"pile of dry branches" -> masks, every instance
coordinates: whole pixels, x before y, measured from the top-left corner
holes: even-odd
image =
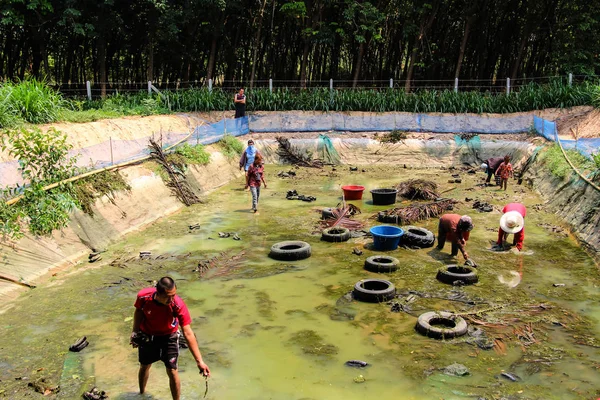
[[[150,156],[166,170],[170,179],[167,185],[175,194],[177,198],[187,206],[201,202],[201,200],[196,196],[186,180],[185,174],[178,169],[174,168],[174,166],[166,160],[166,156],[159,144],[151,138],[150,141]]]
[[[436,217],[442,214],[448,210],[452,210],[457,201],[453,199],[443,199],[443,200],[430,203],[416,204],[405,207],[395,208],[383,211],[378,214],[379,221],[384,222],[393,222],[402,225],[410,225],[418,221]]]
[[[412,200],[432,200],[437,198],[440,196],[437,192],[438,187],[436,183],[434,182],[421,179],[412,179],[407,181],[400,183],[393,188],[398,189],[398,196],[400,196]]]
[[[363,228],[364,224],[358,221],[352,220],[349,218],[353,215],[362,213],[360,209],[352,204],[347,204],[345,202],[338,204],[336,208],[331,209],[334,218],[327,218],[321,221],[320,222],[321,228],[324,229],[328,227],[338,226],[347,228],[351,230],[359,230]]]
[[[319,168],[323,168],[323,162],[320,160],[313,160],[310,152],[303,151],[291,145],[288,139],[281,137],[277,137],[276,140],[278,141],[279,145],[277,152],[277,154],[283,162],[286,162],[294,165],[298,165],[306,167]]]

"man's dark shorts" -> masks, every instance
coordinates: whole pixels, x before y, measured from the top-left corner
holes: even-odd
[[[148,365],[160,360],[165,364],[166,368],[173,369],[177,369],[177,364],[179,353],[179,331],[170,335],[164,336],[153,336],[152,341],[139,347],[139,362],[144,365]]]

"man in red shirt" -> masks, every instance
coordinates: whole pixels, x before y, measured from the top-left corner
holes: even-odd
[[[177,369],[177,364],[179,353],[179,334],[178,330],[180,326],[192,354],[202,375],[206,377],[210,376],[210,369],[203,361],[194,333],[190,327],[191,317],[187,307],[181,298],[176,295],[176,286],[174,280],[169,277],[162,277],[154,288],[143,289],[138,293],[136,301],[132,332],[130,342],[134,348],[139,347],[139,357],[140,367],[138,375],[140,394],[144,393],[152,364],[160,359],[165,365],[167,374],[169,377],[171,394],[174,400],[180,400],[180,381]]]
[[[502,247],[509,234],[514,234],[513,244],[520,252],[523,248],[524,238],[524,219],[526,215],[526,209],[524,205],[520,203],[509,203],[502,210],[503,214],[500,220],[500,227],[498,233],[497,245]]]
[[[459,249],[466,261],[469,260],[469,256],[465,249],[468,238],[469,240],[470,232],[473,228],[473,223],[471,218],[466,215],[461,216],[457,214],[445,214],[439,219],[438,234],[438,244],[437,249],[442,250],[445,244],[446,240],[450,241],[452,245],[452,249],[451,256],[457,256]]]

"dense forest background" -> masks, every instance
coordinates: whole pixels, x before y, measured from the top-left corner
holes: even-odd
[[[297,86],[333,79],[355,85],[360,82],[395,79],[408,89],[416,82],[459,79],[463,82],[496,82],[508,78],[531,78],[567,74],[593,75],[600,73],[600,1],[580,0],[372,0],[312,0],[288,2],[277,0],[0,0],[0,79],[11,80],[35,76],[56,84],[89,80],[97,83],[110,82],[180,81],[182,85],[205,84],[210,78],[218,85],[264,86],[264,80],[295,81]]]

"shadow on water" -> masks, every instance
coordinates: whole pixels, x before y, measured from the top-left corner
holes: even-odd
[[[48,284],[25,294],[12,310],[0,316],[4,334],[0,354],[0,365],[11,366],[0,370],[0,387],[14,399],[31,398],[32,390],[18,377],[45,378],[52,383],[60,381],[66,349],[76,339],[87,334],[91,345],[81,352],[81,371],[63,376],[64,381],[88,382],[118,399],[141,398],[137,393],[137,353],[128,344],[136,292],[167,273],[178,279],[178,292],[187,302],[203,356],[212,371],[207,399],[363,399],[369,397],[390,398],[390,392],[401,399],[464,398],[564,399],[590,398],[598,394],[600,326],[599,281],[596,266],[571,238],[547,232],[542,223],[558,224],[553,215],[537,211],[528,213],[525,249],[534,255],[489,252],[490,242],[497,233],[499,213],[477,213],[466,203],[457,204],[455,213],[471,215],[476,226],[466,247],[478,264],[479,283],[459,288],[438,282],[435,274],[442,264],[462,263],[462,257],[450,257],[450,242],[443,251],[399,249],[383,253],[401,260],[396,272],[378,274],[364,270],[364,259],[377,254],[371,238],[359,237],[340,243],[321,242],[317,209],[338,204],[341,184],[348,181],[386,188],[417,174],[440,183],[441,190],[448,189],[446,171],[399,171],[404,176],[391,176],[387,170],[371,166],[365,174],[351,176],[344,170],[336,179],[312,170],[298,169],[296,180],[275,178],[276,168],[267,166],[268,189],[260,195],[261,216],[249,212],[249,198],[234,182],[209,195],[207,204],[193,206],[113,245],[103,256],[104,263],[89,269],[83,259],[74,269],[51,278]],[[462,314],[470,326],[467,336],[437,341],[415,333],[416,318],[425,311],[444,310]],[[528,207],[541,201],[532,192],[512,189],[501,195],[473,185],[484,177],[468,175],[452,194],[457,200],[475,196],[501,208],[505,202],[522,200]],[[395,304],[358,302],[348,297],[356,282],[369,277],[392,281],[397,290]],[[179,361],[183,400],[202,397],[206,387],[189,352],[184,349]],[[268,258],[270,246],[282,240],[304,240],[312,246],[312,256],[303,260],[284,262]],[[148,385],[149,398],[170,398],[167,377],[160,363],[153,367]],[[363,212],[352,218],[364,224],[364,229],[380,224],[372,217],[383,208],[366,201],[353,201]],[[291,188],[318,198],[316,202],[287,201],[284,194]],[[446,376],[444,368],[456,362],[470,369],[466,376]],[[414,224],[437,232],[437,217]],[[371,365],[361,370],[344,365],[350,360],[364,360]],[[218,232],[236,232],[242,240],[218,237]],[[140,249],[152,250],[153,258],[143,260],[138,257]],[[201,224],[200,231],[189,232],[190,221]],[[501,375],[504,371],[520,378],[514,382]],[[354,247],[361,249],[362,255],[353,254]]]

